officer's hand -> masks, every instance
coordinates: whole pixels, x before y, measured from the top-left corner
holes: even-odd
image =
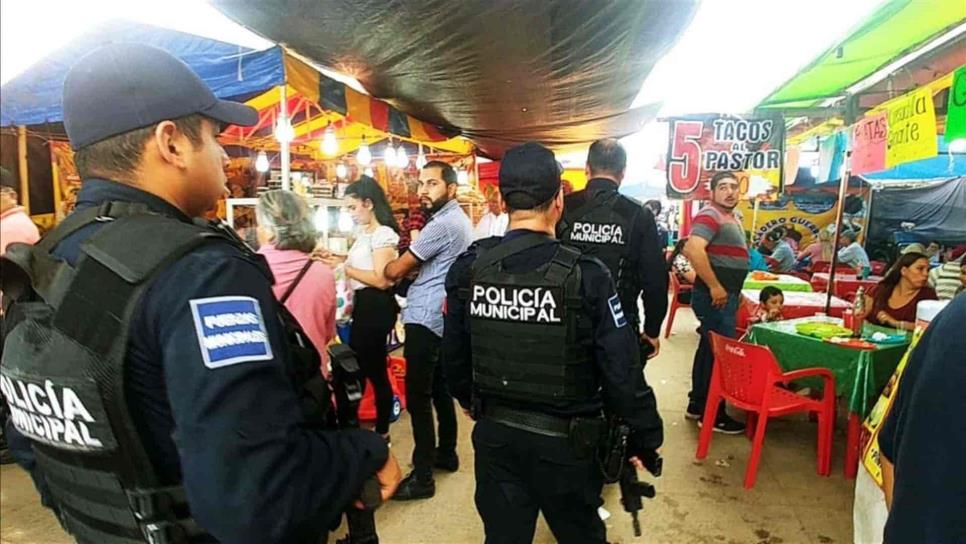
[[[716,308],[722,308],[727,304],[728,296],[727,292],[722,285],[718,285],[710,288],[710,293],[712,300],[712,306]]]
[[[637,469],[642,470],[646,470],[655,476],[660,476],[662,469],[660,461],[661,458],[659,449],[647,451],[638,456],[632,456],[628,461]]]
[[[397,489],[402,478],[401,469],[394,455],[390,452],[386,462],[382,468],[376,473],[380,486],[381,497],[384,502],[389,500],[393,496]]]
[[[643,333],[641,335],[641,340],[650,344],[653,348],[649,355],[648,354],[647,359],[652,359],[658,356],[660,349],[660,342],[659,338],[654,338],[650,337]]]

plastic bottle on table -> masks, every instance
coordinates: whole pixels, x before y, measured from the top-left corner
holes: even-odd
[[[855,301],[853,307],[853,332],[857,337],[861,336],[863,327],[864,317],[866,311],[865,304],[865,290],[863,286],[859,286],[855,296]]]

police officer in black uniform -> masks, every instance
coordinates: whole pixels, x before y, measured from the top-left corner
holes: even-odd
[[[589,180],[586,189],[567,196],[563,218],[558,225],[557,235],[565,243],[579,248],[584,254],[597,257],[608,267],[614,279],[619,297],[632,329],[640,332],[640,319],[638,309],[638,297],[642,299],[645,315],[645,322],[640,337],[642,354],[648,359],[658,356],[660,329],[667,310],[667,270],[664,258],[664,243],[660,242],[654,214],[639,202],[617,192],[625,173],[627,157],[624,149],[616,139],[603,139],[592,143],[588,153],[586,173]]]
[[[479,240],[455,262],[446,279],[447,303],[442,359],[451,392],[477,422],[472,434],[475,451],[476,503],[484,524],[487,542],[520,543],[532,541],[538,511],[542,512],[556,538],[563,543],[605,543],[605,526],[598,516],[603,480],[595,453],[604,424],[604,413],[623,418],[632,427],[628,451],[634,463],[653,468],[664,435],[654,395],[644,379],[636,336],[627,319],[605,266],[554,239],[554,228],[564,209],[559,170],[553,152],[533,142],[508,150],[500,168],[500,190],[511,216],[507,235]]]
[[[224,171],[228,157],[215,138],[226,124],[254,125],[258,115],[248,106],[221,100],[184,63],[159,49],[132,43],[104,47],[80,59],[67,76],[64,91],[65,125],[83,182],[75,211],[34,247],[14,246],[4,258],[4,293],[17,298],[10,309],[17,323],[6,335],[1,382],[18,436],[15,455],[30,470],[46,504],[54,510],[64,528],[80,543],[117,544],[184,542],[278,543],[321,543],[368,479],[377,474],[387,497],[399,481],[399,469],[380,436],[368,431],[323,431],[305,404],[329,401],[318,393],[318,358],[304,365],[293,354],[316,353],[275,299],[268,265],[228,230],[196,219],[227,194]]]

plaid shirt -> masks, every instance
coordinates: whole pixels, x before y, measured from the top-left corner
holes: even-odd
[[[400,255],[408,249],[411,243],[411,237],[410,233],[414,230],[418,231],[423,229],[427,221],[427,215],[422,209],[418,208],[411,208],[406,218],[403,222],[397,248]]]

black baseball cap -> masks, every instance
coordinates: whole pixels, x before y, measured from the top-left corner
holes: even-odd
[[[552,151],[535,142],[531,142],[509,149],[503,156],[499,173],[499,186],[501,194],[509,207],[518,210],[531,209],[547,202],[559,192],[561,185],[560,178],[562,171]]]
[[[194,114],[201,114],[221,123],[248,126],[256,124],[258,117],[257,111],[247,105],[217,98],[204,81],[184,62],[162,49],[141,44],[121,43],[104,46],[79,59],[66,76],[63,95],[64,124],[73,149],[77,150],[105,139],[166,120],[171,120]]]

